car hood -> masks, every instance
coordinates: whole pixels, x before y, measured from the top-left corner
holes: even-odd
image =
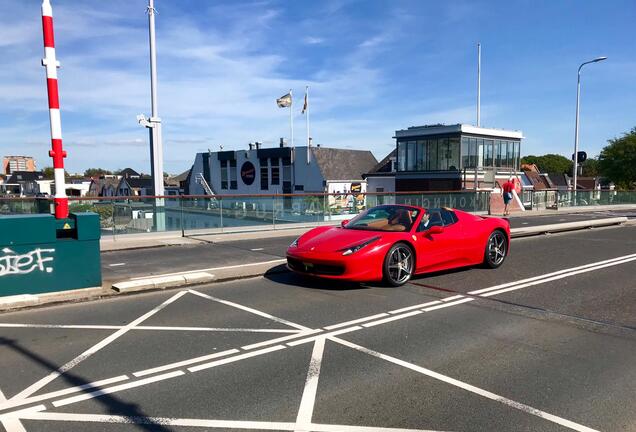
[[[331,252],[340,250],[358,244],[376,237],[382,237],[385,233],[376,231],[358,230],[333,227],[305,240],[301,236],[298,247],[298,251],[309,252]]]

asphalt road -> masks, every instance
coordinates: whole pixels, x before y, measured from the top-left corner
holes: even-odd
[[[182,245],[157,248],[102,252],[102,271],[104,280],[112,283],[130,278],[157,275],[178,271],[189,271],[275,260],[283,258],[288,246],[297,237],[295,235],[269,238],[252,239],[210,244]],[[511,227],[516,228],[569,222],[620,216],[636,216],[636,211],[627,212],[613,211],[611,212],[593,212],[582,214],[572,214],[518,217],[510,218]]]
[[[362,286],[307,280],[288,273],[275,273],[258,278],[201,286],[196,289],[146,293],[86,303],[62,305],[0,315],[0,389],[9,400],[0,403],[0,421],[9,431],[184,431],[206,430],[393,431],[407,429],[442,431],[636,431],[636,282],[636,227],[618,227],[514,240],[508,261],[498,271],[478,268],[419,277],[403,287]],[[50,374],[61,367],[63,374]]]

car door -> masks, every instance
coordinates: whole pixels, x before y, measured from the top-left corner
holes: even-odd
[[[464,244],[462,240],[463,234],[462,229],[455,214],[451,211],[446,209],[429,209],[427,213],[429,214],[429,223],[420,222],[416,233],[418,245],[417,266],[417,271],[430,271],[439,270],[456,266],[462,261],[463,252],[462,248]],[[443,232],[439,233],[435,233],[431,232],[431,227],[438,226],[443,227]]]

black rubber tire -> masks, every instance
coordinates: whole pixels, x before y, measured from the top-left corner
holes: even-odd
[[[490,235],[486,244],[484,254],[484,259],[483,263],[485,267],[493,269],[500,267],[504,262],[508,252],[508,238],[501,230],[495,230]]]
[[[403,285],[410,280],[411,277],[415,268],[415,256],[411,247],[404,243],[396,243],[390,248],[385,257],[383,264],[383,279],[386,284],[390,286],[397,287]],[[404,251],[408,251],[408,256],[407,260],[409,264],[408,276],[400,278],[397,280],[391,276],[390,268],[389,267],[395,263],[392,263],[392,258],[397,250]]]

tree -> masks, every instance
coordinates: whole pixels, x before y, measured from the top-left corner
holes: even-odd
[[[599,163],[598,159],[590,158],[581,164],[582,168],[582,176],[587,177],[595,177],[599,176]]]
[[[54,178],[54,168],[52,167],[46,167],[42,169],[43,174],[45,179],[49,180],[53,180]],[[69,173],[65,170],[64,172],[65,174],[65,178],[69,178],[70,177]]]
[[[86,177],[98,177],[102,175],[111,175],[112,173],[111,171],[100,168],[90,168],[85,170],[84,175]]]
[[[521,164],[535,164],[542,173],[558,173],[571,174],[573,166],[573,162],[569,159],[561,155],[555,154],[548,154],[541,156],[537,156],[531,155],[521,158]]]
[[[608,140],[608,144],[601,152],[599,158],[599,169],[601,174],[616,185],[620,189],[632,189],[636,187],[636,126],[630,132],[625,134],[621,137]]]
[[[54,179],[54,168],[52,167],[46,167],[42,169],[43,174],[45,179],[50,179],[48,180]]]

